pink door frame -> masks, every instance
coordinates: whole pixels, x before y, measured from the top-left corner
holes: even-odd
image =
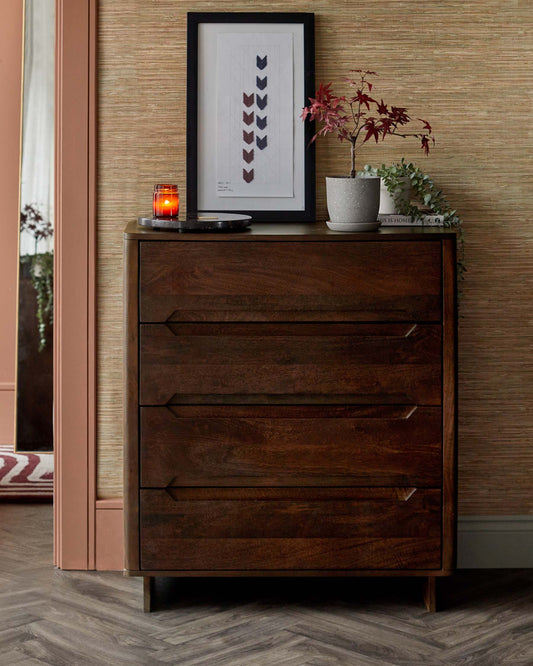
[[[122,500],[96,500],[95,389],[95,273],[96,183],[96,58],[97,0],[56,0],[57,20],[56,57],[56,193],[54,376],[55,459],[54,564],[63,569],[122,569]],[[0,28],[0,76],[5,94],[0,110],[0,144],[3,150],[0,165],[0,190],[5,222],[0,250],[0,313],[0,438],[12,444],[13,432],[17,296],[17,266],[22,73],[23,0],[3,0]]]
[[[95,230],[95,47],[96,7],[93,0],[56,0],[56,191],[54,348],[55,488],[54,524],[55,564],[64,569],[94,569],[95,478],[95,316],[94,236]]]
[[[2,84],[2,102],[0,106],[0,143],[1,149],[0,172],[0,199],[3,205],[2,218],[2,240],[0,247],[0,444],[14,444],[14,421],[15,399],[17,294],[20,155],[21,92],[22,72],[23,0],[2,0],[0,31],[0,80]]]
[[[54,521],[55,565],[63,569],[122,569],[122,502],[96,499],[96,368],[95,349],[96,303],[95,274],[96,200],[96,58],[97,0],[56,0],[57,17],[56,56],[56,213],[54,367],[55,419],[55,498]]]

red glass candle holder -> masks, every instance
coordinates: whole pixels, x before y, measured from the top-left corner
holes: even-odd
[[[158,184],[154,186],[153,197],[153,216],[156,218],[177,218],[179,213],[179,195],[177,185],[165,184]]]

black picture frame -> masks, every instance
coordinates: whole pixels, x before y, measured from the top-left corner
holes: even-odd
[[[248,207],[244,201],[240,204],[236,197],[230,197],[230,201],[222,199],[215,187],[217,182],[215,177],[213,187],[209,187],[209,198],[202,194],[207,184],[201,182],[203,172],[202,157],[199,153],[199,91],[202,84],[199,73],[200,57],[199,48],[205,48],[201,43],[201,32],[203,24],[216,24],[208,28],[213,32],[218,24],[226,31],[228,24],[247,24],[257,26],[288,25],[296,24],[303,27],[280,28],[303,31],[303,42],[301,50],[294,56],[304,80],[296,85],[293,100],[293,112],[299,111],[308,104],[308,98],[314,95],[315,86],[314,55],[314,13],[273,13],[189,12],[187,19],[187,217],[196,217],[203,212],[219,211],[251,215],[253,221],[274,222],[311,222],[316,220],[315,149],[311,140],[314,134],[314,124],[308,121],[294,120],[293,153],[293,165],[294,179],[299,185],[294,187],[293,197],[280,201],[278,197],[259,196],[254,198],[253,208]],[[219,201],[223,206],[207,205],[202,199],[213,198],[215,204]],[[295,64],[293,76],[295,80],[298,73]],[[297,122],[301,124],[303,130],[297,127]],[[303,95],[297,93],[303,89]]]

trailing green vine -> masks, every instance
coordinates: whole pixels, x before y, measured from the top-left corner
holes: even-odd
[[[46,346],[46,327],[53,324],[53,278],[54,260],[52,251],[39,253],[37,251],[38,242],[53,236],[53,228],[51,223],[45,219],[35,205],[29,204],[22,209],[20,217],[20,231],[29,233],[35,238],[35,253],[22,256],[21,262],[29,264],[29,269],[33,286],[36,292],[37,306],[37,314],[39,341],[39,351],[43,351]]]
[[[46,330],[47,326],[53,324],[53,252],[46,252],[38,254],[21,256],[21,265],[26,265],[25,274],[30,276],[33,287],[36,293],[37,309],[36,315],[38,326],[39,351],[43,351],[47,344]]]
[[[53,252],[48,252],[33,256],[32,269],[32,281],[37,297],[37,313],[39,336],[39,351],[42,351],[46,345],[46,328],[47,324],[53,325]]]
[[[415,163],[407,162],[402,158],[401,162],[387,166],[383,164],[377,168],[366,164],[360,175],[381,177],[394,201],[399,214],[409,216],[415,221],[421,219],[423,224],[423,217],[428,214],[443,216],[443,226],[457,230],[457,243],[458,247],[457,260],[457,270],[458,280],[462,281],[466,272],[465,257],[465,238],[462,220],[443,195],[442,191],[437,188],[430,176],[424,173]],[[411,187],[412,198],[401,196],[405,192],[406,178]]]

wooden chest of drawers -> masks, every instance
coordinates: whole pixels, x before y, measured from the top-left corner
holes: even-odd
[[[144,230],[130,224],[125,233],[126,349],[125,530],[127,573],[145,577],[145,607],[149,607],[152,576],[314,576],[401,575],[425,577],[427,607],[435,607],[435,578],[452,572],[455,560],[456,336],[455,295],[455,234],[435,229],[393,229],[367,234],[336,234],[322,225],[258,224],[244,234],[177,234]]]

